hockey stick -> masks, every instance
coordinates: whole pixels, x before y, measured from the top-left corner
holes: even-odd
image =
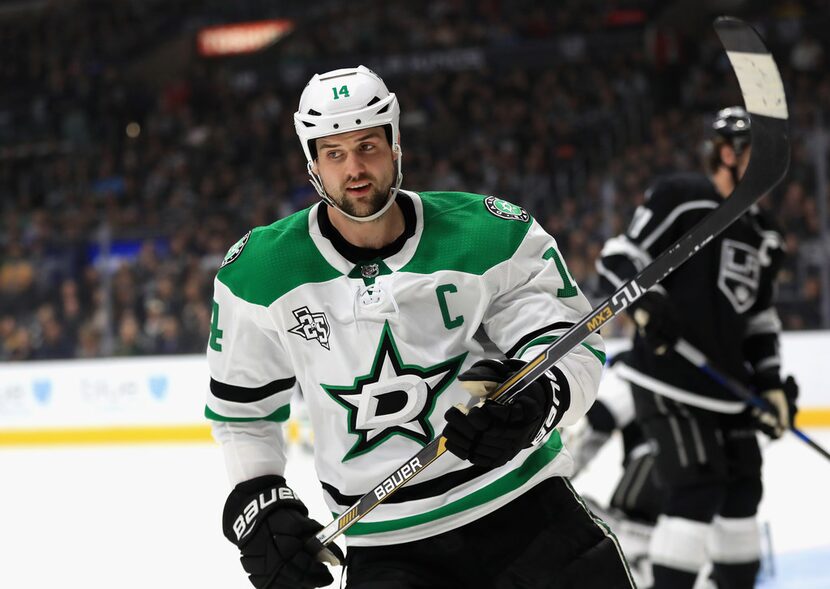
[[[648,289],[658,283],[737,219],[764,194],[771,190],[784,177],[789,165],[789,143],[787,135],[787,108],[782,81],[774,60],[758,34],[745,22],[729,17],[720,17],[715,22],[714,27],[726,51],[739,82],[747,111],[752,115],[752,149],[750,162],[743,178],[729,198],[631,280],[626,283],[603,303],[572,327],[493,392],[489,398],[504,403],[509,402],[528,385],[551,367],[569,351],[635,301]],[[326,546],[446,452],[445,437],[438,436],[314,536]]]
[[[674,351],[699,369],[708,376],[746,403],[763,411],[769,412],[773,411],[767,402],[752,392],[749,388],[739,381],[727,375],[713,366],[710,360],[699,350],[693,346],[687,341],[681,338],[674,344]],[[800,439],[830,461],[830,454],[821,446],[792,424],[788,429]]]

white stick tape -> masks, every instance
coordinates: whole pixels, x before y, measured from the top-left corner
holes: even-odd
[[[784,88],[776,65],[771,55],[765,54],[742,52],[726,52],[739,82],[747,111],[755,114],[782,119],[788,119],[788,113]]]

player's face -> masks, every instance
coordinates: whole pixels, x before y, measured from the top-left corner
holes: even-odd
[[[395,175],[395,161],[396,155],[387,141],[385,131],[381,126],[324,137],[316,140],[317,152],[316,169],[322,180],[327,193],[343,211],[353,216],[360,217],[370,216],[383,208],[386,203]]]

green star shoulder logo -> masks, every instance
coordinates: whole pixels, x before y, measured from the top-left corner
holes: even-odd
[[[348,431],[358,438],[343,458],[343,462],[371,451],[394,435],[404,436],[424,446],[434,438],[435,434],[429,419],[435,407],[437,398],[455,379],[467,354],[463,354],[429,367],[425,367],[404,363],[399,352],[390,327],[387,321],[383,328],[371,369],[367,374],[356,377],[351,385],[320,384],[324,391],[346,410]]]
[[[499,218],[509,220],[518,220],[526,223],[530,220],[530,216],[524,208],[493,196],[488,196],[484,201],[486,209],[493,215]]]
[[[239,256],[250,238],[252,231],[249,231],[231,247],[225,256],[220,266],[220,269],[235,261]]]

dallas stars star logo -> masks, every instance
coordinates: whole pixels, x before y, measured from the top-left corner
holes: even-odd
[[[434,438],[434,432],[429,420],[436,403],[437,398],[457,376],[466,353],[429,367],[404,364],[402,360],[390,328],[387,321],[384,326],[372,366],[368,374],[356,377],[352,385],[344,386],[320,384],[325,392],[347,410],[348,432],[357,436],[357,440],[344,457],[343,462],[370,451],[394,435],[403,435],[425,446]]]

